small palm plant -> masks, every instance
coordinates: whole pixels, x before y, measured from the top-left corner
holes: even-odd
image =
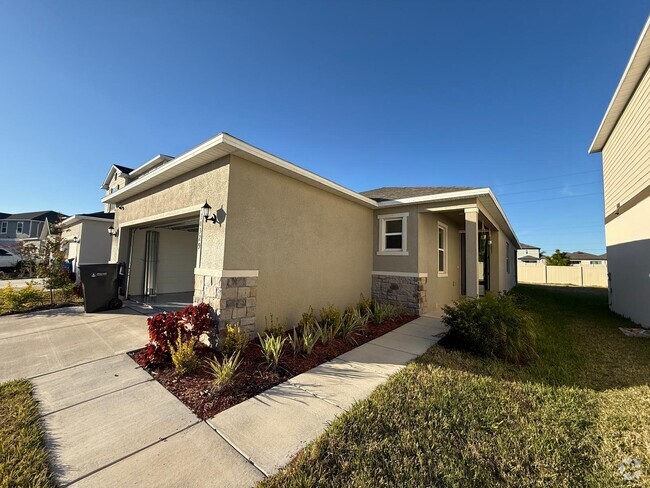
[[[209,368],[212,379],[211,387],[213,393],[218,393],[228,386],[235,376],[237,370],[241,364],[242,360],[239,352],[237,352],[230,356],[224,356],[221,362],[216,359],[208,360],[207,364]]]
[[[302,341],[302,348],[306,355],[310,355],[314,347],[320,338],[320,334],[318,328],[318,324],[303,328]]]
[[[287,339],[293,350],[294,359],[295,358],[302,353],[303,349],[303,343],[301,335],[298,332],[297,328],[294,328],[291,334],[287,335]]]
[[[260,342],[260,346],[270,369],[275,372],[277,369],[281,355],[283,351],[286,340],[284,337],[269,335],[262,336],[258,335]]]

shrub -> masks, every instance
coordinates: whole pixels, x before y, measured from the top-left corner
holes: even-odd
[[[303,330],[308,327],[310,327],[314,326],[317,321],[316,320],[314,316],[313,308],[309,305],[308,311],[304,313],[303,313],[298,325],[303,328]]]
[[[269,321],[265,316],[265,324],[264,335],[269,336],[283,337],[285,333],[286,324],[280,324],[279,319],[274,320],[273,314],[271,314]]]
[[[493,358],[499,358],[507,362],[521,364],[528,363],[538,357],[535,348],[535,342],[534,323],[531,317],[517,306],[511,294],[503,293],[499,294],[487,293],[484,297],[476,298],[466,298],[456,302],[451,306],[444,306],[442,321],[450,327],[448,341],[470,351]]]
[[[367,298],[361,293],[360,299],[357,305],[357,310],[363,315],[372,316],[373,311],[376,303],[371,297]]]
[[[236,353],[243,355],[249,341],[248,334],[240,329],[239,323],[232,324],[226,324],[226,334],[222,344],[223,350],[223,354],[226,356],[231,356]]]
[[[302,335],[302,348],[306,355],[310,355],[320,336],[317,324],[303,328]]]
[[[267,363],[272,371],[276,371],[284,346],[286,339],[279,336],[270,335],[260,336],[258,335],[260,342],[260,346],[265,357]]]
[[[215,393],[220,391],[227,387],[234,377],[241,363],[241,356],[238,352],[231,356],[224,356],[221,362],[216,359],[212,360],[208,360],[207,364],[210,370],[210,374],[212,377],[212,391]]]
[[[169,344],[171,358],[177,373],[182,374],[190,373],[196,370],[199,366],[199,359],[195,350],[196,338],[191,338],[186,341],[182,341],[181,332],[178,331],[175,344]]]
[[[42,305],[46,299],[45,292],[30,282],[25,288],[15,288],[8,284],[7,286],[0,290],[0,303],[2,303],[2,308],[11,311],[22,311],[34,306]]]
[[[340,311],[330,304],[326,307],[321,308],[320,313],[320,322],[321,326],[328,327],[332,326],[337,327],[341,320],[341,315]]]
[[[170,361],[170,344],[175,343],[180,333],[181,341],[187,341],[192,338],[198,340],[202,334],[209,332],[212,326],[212,317],[213,309],[207,304],[201,303],[197,305],[191,305],[178,312],[161,313],[147,319],[150,342],[145,346],[144,350],[136,355],[136,360],[144,367],[154,364],[161,364]]]
[[[303,343],[301,335],[298,332],[297,328],[294,328],[291,333],[287,336],[287,339],[292,348],[293,352],[294,358],[301,354],[303,347]]]

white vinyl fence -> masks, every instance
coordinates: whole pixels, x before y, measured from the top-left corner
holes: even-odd
[[[518,264],[517,275],[519,283],[539,284],[557,284],[590,287],[607,287],[607,266],[596,266],[590,267],[584,266],[560,266],[530,265]]]

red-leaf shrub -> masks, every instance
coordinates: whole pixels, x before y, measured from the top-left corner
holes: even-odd
[[[211,330],[213,309],[210,305],[203,303],[196,305],[191,305],[180,311],[167,313],[163,312],[147,319],[150,342],[136,356],[137,362],[144,367],[154,364],[160,364],[171,361],[170,348],[170,343],[176,343],[179,331],[183,342],[193,338],[198,340],[201,335]]]

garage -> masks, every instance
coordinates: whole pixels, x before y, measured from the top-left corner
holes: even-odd
[[[153,222],[130,229],[129,265],[127,283],[128,298],[167,311],[178,310],[192,303],[194,283],[194,269],[196,265],[199,222],[195,214],[188,217],[171,221],[161,221]]]

